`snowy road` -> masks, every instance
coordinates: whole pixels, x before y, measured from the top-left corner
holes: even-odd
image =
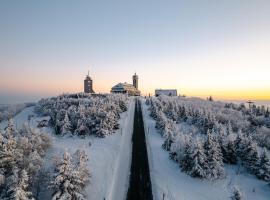
[[[140,101],[136,99],[136,104],[134,120],[134,127],[132,140],[133,144],[132,155],[132,161],[131,168],[130,183],[127,198],[127,200],[151,200],[154,198],[152,197],[151,182],[149,168],[147,151],[145,139],[145,134],[143,121]]]

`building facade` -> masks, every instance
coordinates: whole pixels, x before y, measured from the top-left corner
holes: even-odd
[[[116,93],[127,94],[133,96],[140,96],[140,91],[138,89],[138,75],[136,75],[136,73],[132,76],[133,82],[133,84],[129,84],[125,82],[126,83],[119,83],[111,88],[111,93]]]
[[[84,92],[87,93],[94,93],[93,86],[93,81],[89,75],[89,71],[88,70],[88,75],[86,77],[84,81]]]
[[[175,89],[156,89],[155,92],[155,96],[165,95],[168,96],[177,96],[177,90]]]

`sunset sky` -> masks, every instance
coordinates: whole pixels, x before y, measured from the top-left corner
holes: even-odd
[[[25,1],[4,0],[0,2],[0,103],[7,103],[33,100],[66,92],[78,92],[83,91],[83,80],[89,69],[94,83],[94,91],[99,92],[109,92],[111,87],[119,82],[130,82],[135,70],[139,76],[139,88],[143,94],[154,93],[155,88],[176,88],[183,95],[204,97],[213,95],[215,99],[270,100],[270,0],[264,0],[138,0],[134,1],[126,0],[98,0],[94,1],[86,0],[48,0],[44,1],[30,0]]]

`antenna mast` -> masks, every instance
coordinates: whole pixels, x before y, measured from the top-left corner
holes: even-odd
[[[249,104],[249,108],[251,108],[251,105],[255,102],[250,101],[252,100],[247,100],[249,101],[245,102]]]

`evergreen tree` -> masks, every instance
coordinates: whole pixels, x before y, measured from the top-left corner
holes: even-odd
[[[158,111],[157,113],[156,126],[157,129],[164,130],[165,126],[167,123],[167,119],[165,115],[162,111]]]
[[[0,170],[6,174],[12,173],[11,172],[11,171],[16,162],[20,161],[22,158],[21,152],[17,149],[17,142],[10,132],[7,129],[4,135],[5,137],[2,136],[0,140],[0,168],[3,170]]]
[[[8,124],[5,130],[6,130],[6,134],[8,134],[14,136],[16,130],[15,127],[14,122],[12,118],[9,118],[8,123]]]
[[[247,141],[246,137],[245,139],[241,131],[239,131],[237,135],[237,137],[235,141],[236,150],[237,156],[239,159],[239,160],[243,160],[244,156],[245,156],[245,152],[244,152],[246,147]]]
[[[258,165],[259,159],[257,147],[256,143],[253,142],[251,138],[248,138],[247,141],[247,143],[244,149],[243,159],[243,163],[244,165],[251,173],[256,174],[258,170]]]
[[[208,178],[211,179],[216,179],[222,177],[224,174],[223,164],[222,160],[223,160],[220,147],[219,144],[210,132],[208,131],[207,135],[207,139],[204,145],[205,152],[207,160],[206,162],[207,164],[207,168],[206,173]]]
[[[169,151],[172,143],[173,141],[174,135],[176,131],[175,129],[175,125],[173,121],[169,119],[165,125],[165,127],[163,133],[163,137],[165,137],[165,141],[162,146],[165,150]]]
[[[77,129],[75,131],[77,135],[84,136],[88,134],[89,134],[90,131],[86,124],[87,119],[85,114],[84,112],[79,115],[81,116],[80,119],[78,121],[77,125]],[[102,123],[102,122],[99,124],[98,131],[102,132],[102,130],[103,130],[101,125]],[[101,137],[101,134],[98,133],[97,135],[100,137]]]
[[[178,118],[177,122],[184,121],[184,123],[187,119],[187,116],[185,107],[183,106],[179,106],[177,114]]]
[[[25,167],[28,172],[28,173],[30,177],[34,177],[36,174],[40,169],[43,163],[43,160],[36,150],[35,150],[29,154],[27,160],[25,157],[25,159],[28,163],[27,162]]]
[[[52,198],[53,200],[72,199],[72,197],[68,189],[71,185],[70,186],[70,181],[71,177],[70,177],[72,172],[71,159],[70,155],[66,152],[63,156],[62,162],[58,163],[57,168],[56,167],[57,172],[53,181],[51,184],[51,186],[55,191]]]
[[[181,159],[180,164],[181,167],[183,172],[187,172],[187,173],[191,171],[192,167],[192,147],[191,140],[187,140],[186,144],[185,145],[183,158]]]
[[[74,176],[76,176],[78,177],[80,181],[79,181],[81,189],[85,188],[85,187],[89,181],[90,175],[89,171],[87,167],[88,156],[86,155],[85,151],[79,150],[77,150],[73,156],[74,157],[73,160],[75,166],[74,169]]]
[[[230,121],[227,125],[227,135],[233,134],[233,130],[231,122]]]
[[[195,144],[191,157],[192,159],[192,166],[190,170],[190,175],[194,177],[205,178],[206,176],[206,172],[205,170],[207,169],[206,164],[206,158],[202,144],[200,141],[197,141]]]
[[[175,161],[179,163],[181,167],[182,157],[183,159],[186,143],[190,141],[190,137],[188,135],[184,135],[179,133],[174,139],[174,140],[171,145],[170,150],[170,158]]]
[[[267,151],[265,147],[262,154],[260,157],[259,168],[257,173],[257,177],[263,180],[268,181],[270,180],[270,167],[269,156],[267,155]]]
[[[6,129],[5,133],[0,135],[0,193],[7,195],[5,198],[10,200],[12,195],[22,199],[25,198],[18,195],[28,195],[27,190],[28,184],[28,176],[30,176],[31,184],[33,180],[43,161],[41,155],[45,156],[44,152],[50,142],[50,140],[44,135],[39,133],[28,127],[23,128],[18,131],[15,129],[14,131],[19,133],[15,138],[10,130]],[[26,188],[21,189],[21,186],[27,184]],[[17,182],[11,182],[17,178]],[[4,190],[10,190],[10,192],[4,192]],[[23,193],[21,190],[25,190],[27,192]],[[13,186],[14,190],[9,187]],[[20,193],[17,195],[17,191]]]
[[[235,186],[233,193],[233,195],[231,197],[232,200],[243,200],[244,199],[242,194],[240,190],[236,187]]]
[[[32,193],[27,190],[28,189],[28,185],[29,179],[27,172],[25,170],[21,170],[20,174],[19,171],[17,167],[14,167],[13,172],[11,176],[7,178],[7,186],[6,193],[3,198],[3,200],[28,200],[33,199],[32,197]]]
[[[71,134],[72,132],[72,125],[69,119],[68,114],[66,111],[63,125],[61,129],[61,134],[63,135],[67,134]]]
[[[79,161],[77,162],[74,161],[75,158],[72,159],[70,155],[66,152],[63,157],[63,158],[60,163],[58,163],[56,170],[57,171],[54,179],[51,183],[51,187],[55,190],[54,191],[52,199],[55,200],[85,200],[85,198],[83,194],[82,195],[82,191],[88,181],[89,175],[87,176],[86,159],[85,154],[81,154],[79,157]]]
[[[223,160],[225,163],[232,164],[236,164],[237,162],[237,154],[235,144],[235,140],[234,142],[233,137],[232,135],[228,135],[227,141],[222,148],[223,156]]]
[[[223,155],[223,161],[226,162],[227,149],[228,139],[228,134],[227,127],[226,127],[222,125],[216,125],[216,126],[213,130],[213,132],[215,132],[219,133],[216,137],[220,146],[222,155]]]

